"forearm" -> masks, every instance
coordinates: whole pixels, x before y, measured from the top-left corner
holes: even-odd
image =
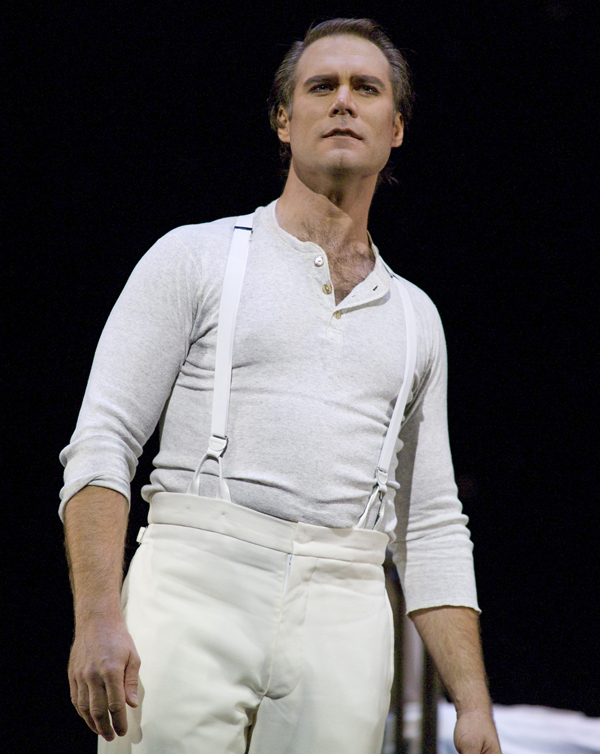
[[[470,608],[445,606],[415,611],[409,614],[434,661],[446,689],[456,707],[458,713],[475,710],[490,709],[491,703],[488,691],[480,641],[478,613]]]
[[[65,539],[73,593],[76,624],[94,616],[114,617],[120,614],[120,594],[123,572],[123,556],[128,514],[128,504],[124,496],[114,490],[95,486],[88,486],[75,495],[67,504],[65,512]]]
[[[124,496],[108,488],[88,486],[75,495],[67,504],[65,512],[65,526],[66,542],[74,599],[76,631],[69,662],[69,680],[73,704],[92,730],[109,741],[114,739],[115,733],[122,736],[127,730],[126,705],[137,706],[137,688],[140,660],[124,622],[120,607],[120,593],[123,570],[123,556],[128,514],[128,503]]]

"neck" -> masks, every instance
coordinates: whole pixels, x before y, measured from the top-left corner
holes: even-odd
[[[299,176],[292,161],[284,190],[276,205],[276,214],[279,225],[287,232],[304,241],[312,241],[321,245],[345,246],[352,243],[368,244],[367,226],[369,209],[375,189],[377,176],[369,176],[361,180],[343,183],[333,179],[312,180]]]

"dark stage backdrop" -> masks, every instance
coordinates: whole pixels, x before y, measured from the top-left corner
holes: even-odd
[[[62,470],[56,457],[73,432],[96,342],[109,311],[136,262],[155,240],[175,226],[246,212],[275,198],[281,189],[276,139],[267,124],[266,99],[272,75],[287,47],[315,19],[348,15],[376,17],[410,57],[418,96],[414,121],[394,159],[398,185],[379,189],[369,225],[384,258],[398,272],[420,286],[436,301],[446,328],[450,362],[449,408],[452,449],[461,497],[472,524],[484,641],[492,695],[499,704],[541,704],[600,714],[598,533],[600,520],[595,469],[597,352],[593,233],[595,178],[597,31],[591,2],[528,0],[493,2],[327,2],[244,4],[185,2],[57,2],[28,7],[21,2],[5,6],[2,28],[4,103],[3,148],[9,160],[4,182],[6,329],[12,336],[4,355],[6,414],[3,518],[8,569],[3,627],[6,631],[3,711],[11,752],[93,752],[96,743],[70,707],[65,669],[72,630],[71,605],[57,509]],[[146,448],[134,485],[133,530],[145,516],[138,489],[149,474],[155,439]]]

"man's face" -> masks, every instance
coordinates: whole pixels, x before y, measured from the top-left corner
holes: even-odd
[[[299,176],[313,174],[352,174],[362,177],[376,175],[387,163],[391,149],[402,144],[403,126],[401,115],[395,111],[390,76],[390,65],[382,53],[372,42],[352,35],[340,35],[322,38],[309,46],[302,55],[298,63],[291,118],[282,108],[279,113],[281,126],[278,131],[280,140],[290,143],[294,168]]]

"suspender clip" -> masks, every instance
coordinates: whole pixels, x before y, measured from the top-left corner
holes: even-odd
[[[228,445],[228,437],[222,437],[215,435],[211,435],[209,442],[209,449],[213,451],[217,455],[211,457],[219,457],[223,454],[226,449]]]
[[[193,476],[188,489],[188,494],[199,494],[199,478],[201,471],[203,465],[207,459],[212,459],[218,462],[219,486],[219,492],[222,500],[231,501],[230,493],[223,474],[222,456],[228,444],[228,437],[222,437],[214,434],[210,437],[208,449],[201,460]]]
[[[388,472],[378,466],[375,472],[375,476],[380,492],[386,493],[387,491]]]

